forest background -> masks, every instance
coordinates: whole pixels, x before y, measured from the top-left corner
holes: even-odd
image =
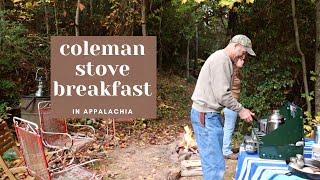
[[[257,57],[249,57],[242,71],[241,103],[261,117],[269,114],[271,110],[279,107],[286,101],[294,102],[306,112],[305,133],[309,136],[313,125],[320,122],[320,116],[316,116],[320,109],[320,79],[318,78],[320,69],[320,54],[319,50],[320,34],[320,2],[313,0],[299,1],[243,0],[116,0],[0,0],[0,110],[1,118],[7,118],[19,105],[21,96],[34,93],[37,88],[35,73],[38,67],[45,68],[50,78],[50,36],[137,36],[148,35],[157,37],[158,100],[158,123],[162,120],[188,118],[190,107],[190,96],[198,74],[203,63],[208,56],[216,50],[225,46],[234,34],[244,34],[251,38]],[[250,126],[240,121],[237,130],[237,134],[245,134]],[[188,84],[179,86],[174,84],[177,80],[172,78],[178,78]],[[45,86],[48,93],[50,80],[48,79]]]

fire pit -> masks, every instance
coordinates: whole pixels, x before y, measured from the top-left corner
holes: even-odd
[[[201,176],[202,174],[201,162],[200,159],[196,143],[194,138],[192,134],[193,134],[191,129],[187,126],[184,127],[185,132],[183,135],[182,141],[178,144],[176,151],[178,154],[178,159],[180,162],[180,168],[181,172],[180,174],[182,177],[187,176]]]

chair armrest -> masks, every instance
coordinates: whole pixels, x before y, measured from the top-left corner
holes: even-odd
[[[54,156],[56,157],[53,159],[48,159],[49,171],[52,172],[58,171],[64,168],[68,167],[73,163],[75,159],[74,152],[70,149],[62,149],[52,152],[50,152],[51,157]],[[51,167],[52,164],[56,164],[58,162],[63,163],[56,167]],[[71,159],[70,156],[67,155],[71,155]]]
[[[55,175],[58,174],[68,171],[76,167],[83,166],[84,165],[98,161],[101,161],[101,159],[92,159],[92,160],[84,162],[79,164],[73,165],[70,166],[65,168],[65,169],[60,171],[54,172]]]
[[[60,149],[71,149],[73,145],[73,140],[71,136],[72,135],[70,135],[67,133],[50,132],[41,131],[42,134],[55,135],[59,135],[68,137],[70,141],[70,147],[65,146],[63,147],[52,145],[48,143],[42,138],[43,142],[44,145],[49,148]]]
[[[95,130],[92,126],[86,125],[79,125],[69,124],[68,122],[68,126],[79,127],[86,127],[90,129],[92,134],[93,134],[94,137],[95,134]]]

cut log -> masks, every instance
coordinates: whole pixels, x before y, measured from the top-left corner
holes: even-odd
[[[194,168],[182,169],[181,172],[181,176],[184,177],[197,176],[201,176],[203,175],[202,168],[203,167],[192,167]]]
[[[200,176],[204,173],[202,173],[201,161],[199,160],[185,160],[181,161],[181,176],[185,177],[185,176],[189,177],[187,176]]]
[[[10,171],[14,174],[20,173],[24,173],[27,172],[27,168],[25,166],[22,166],[18,167],[10,168]]]
[[[20,166],[22,167],[16,167],[8,169],[12,174],[26,173],[27,172],[27,168],[24,166]],[[2,178],[6,179],[4,178],[8,177],[10,179],[14,180],[16,179],[14,175],[12,176],[7,173],[6,173],[2,175]]]
[[[201,161],[199,160],[185,160],[181,161],[181,168],[184,169],[192,167],[201,167]]]
[[[178,158],[180,161],[185,160],[189,160],[193,153],[191,152],[185,152],[187,153],[183,153],[179,154]]]

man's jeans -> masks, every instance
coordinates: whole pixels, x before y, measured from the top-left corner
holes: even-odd
[[[222,149],[224,157],[225,156],[227,156],[233,153],[231,150],[232,148],[232,136],[235,126],[238,114],[238,113],[227,108],[224,108],[224,118],[225,116],[223,131],[224,129],[223,144],[223,149]]]
[[[191,118],[192,124],[195,134],[196,140],[198,147],[200,155],[201,161],[204,180],[222,180],[224,175],[225,169],[225,163],[222,151],[223,135],[223,129],[221,123],[221,117],[219,113],[210,112],[205,114],[205,128],[201,125],[199,117],[200,116],[199,112],[192,108],[191,113]]]

